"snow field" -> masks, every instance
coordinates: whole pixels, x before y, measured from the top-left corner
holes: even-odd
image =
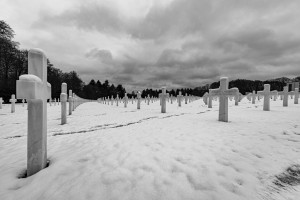
[[[282,101],[271,102],[271,112],[262,111],[262,100],[254,105],[245,98],[238,106],[234,106],[234,101],[229,101],[229,123],[218,122],[218,102],[213,101],[213,109],[208,109],[201,99],[188,104],[183,103],[181,108],[177,106],[177,102],[167,103],[167,114],[160,113],[159,101],[149,105],[142,101],[141,110],[136,110],[136,103],[128,102],[128,108],[124,108],[123,102],[118,107],[94,102],[80,105],[67,120],[67,124],[60,126],[60,106],[48,106],[48,156],[51,166],[24,180],[17,177],[26,170],[27,121],[27,110],[20,105],[16,105],[16,113],[10,113],[10,105],[5,105],[0,112],[0,199],[131,199],[259,199],[297,199],[300,195],[300,185],[279,187],[275,183],[277,176],[285,172],[288,167],[300,164],[300,124],[299,117],[300,105],[294,105],[293,100],[289,99],[289,107],[282,107]]]

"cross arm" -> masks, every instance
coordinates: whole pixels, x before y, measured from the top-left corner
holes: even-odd
[[[214,96],[215,96],[219,95],[221,91],[219,90],[221,89],[210,89],[209,91],[209,95]]]
[[[21,75],[17,81],[16,88],[17,99],[42,99],[43,95],[43,84],[42,80],[38,77],[34,75],[28,74],[24,74],[26,75]]]

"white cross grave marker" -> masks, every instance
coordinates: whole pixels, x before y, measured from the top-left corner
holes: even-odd
[[[179,95],[177,95],[178,106],[181,107],[181,103],[183,96],[181,91],[179,91]]]
[[[186,92],[184,99],[185,97],[185,103],[186,105],[188,101],[188,97]]]
[[[150,95],[148,93],[147,100],[147,105],[149,105],[150,101]]]
[[[271,90],[271,94],[273,97],[273,101],[276,101],[277,100],[278,92],[277,90],[273,90],[272,92]]]
[[[139,90],[137,93],[137,109],[140,109],[141,99],[141,94]]]
[[[67,123],[67,85],[66,83],[62,83],[61,88],[61,92],[60,96],[61,102],[61,123],[62,125]]]
[[[266,111],[270,111],[270,97],[272,94],[272,92],[270,90],[270,84],[264,84],[264,89],[263,91],[259,91],[256,93],[264,97],[263,110]]]
[[[76,97],[75,99],[75,93],[72,93],[72,111],[76,110],[75,109],[75,101]]]
[[[208,98],[208,108],[212,108],[212,103],[213,97],[211,91],[213,89],[209,89]]]
[[[252,94],[249,95],[252,97],[252,104],[255,104],[255,100],[257,95],[256,96],[256,91],[253,91]]]
[[[238,106],[240,93],[238,93],[238,94],[234,96],[235,104],[235,106]]]
[[[45,55],[43,51],[39,49],[30,49],[28,53],[28,75],[21,75],[17,81],[16,87],[17,93],[17,98],[22,99],[26,99],[28,104],[28,125],[27,160],[27,176],[33,175],[42,169],[46,167],[47,163],[47,99],[50,99],[51,95],[51,85],[47,81],[47,60]]]
[[[284,86],[283,95],[283,106],[286,107],[288,106],[288,94],[289,94],[288,90],[288,86]]]
[[[166,87],[162,87],[162,93],[160,94],[161,102],[161,113],[166,113],[166,98],[167,98],[169,94],[167,93],[166,92]]]
[[[228,89],[228,78],[226,77],[222,77],[220,80],[220,85],[219,89],[211,89],[211,94],[215,96],[219,96],[219,121],[228,122],[228,96],[234,96],[238,94],[238,90],[239,89],[235,88]]]
[[[72,90],[69,90],[69,115],[72,115],[73,105],[73,99]]]
[[[14,113],[15,111],[15,103],[16,101],[14,93],[13,95],[12,93],[10,101],[11,103],[11,113]]]
[[[128,98],[127,93],[125,93],[124,100],[124,106],[126,109],[128,102]]]
[[[299,94],[299,88],[295,88],[294,94],[295,96],[294,100],[294,104],[298,104]],[[0,101],[1,101],[1,100],[0,99]]]
[[[118,106],[119,100],[119,95],[117,93],[116,102],[117,107]]]

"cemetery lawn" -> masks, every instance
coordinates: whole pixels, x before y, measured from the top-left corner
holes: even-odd
[[[201,99],[188,104],[183,103],[181,108],[177,107],[177,102],[167,103],[167,113],[160,113],[159,101],[148,106],[142,101],[141,110],[136,110],[136,103],[128,102],[128,108],[124,108],[123,103],[118,106],[105,105],[94,102],[80,105],[67,120],[67,124],[60,126],[60,106],[48,106],[48,158],[51,164],[47,168],[28,178],[20,178],[26,171],[27,127],[27,109],[20,104],[16,104],[16,113],[10,113],[10,105],[5,104],[0,112],[0,200],[22,199],[27,200],[51,199],[56,200],[78,199],[127,200],[208,200],[212,199],[221,200],[289,199],[294,200],[300,199],[300,105],[294,105],[293,100],[289,99],[289,107],[282,107],[282,101],[271,101],[271,111],[262,111],[262,100],[253,105],[245,97],[239,106],[234,106],[234,101],[229,101],[229,123],[218,122],[218,102],[213,101],[213,109],[208,109]]]

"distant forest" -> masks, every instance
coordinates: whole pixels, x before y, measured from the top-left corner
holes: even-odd
[[[4,21],[0,19],[0,95],[7,104],[12,94],[15,94],[16,88],[16,81],[20,75],[28,73],[28,50],[19,48],[19,43],[13,40],[15,34],[12,28]],[[116,97],[118,94],[121,99],[127,91],[120,83],[116,87],[114,84],[110,84],[107,79],[103,82],[92,80],[86,85],[75,71],[67,72],[63,72],[59,69],[54,67],[48,59],[47,61],[47,71],[48,75],[47,80],[52,86],[52,98],[59,98],[61,90],[61,83],[65,82],[68,86],[68,90],[70,89],[79,96],[86,99],[91,99],[95,100],[102,97],[112,96]],[[265,81],[254,80],[256,81],[240,79],[231,81],[230,80],[229,87],[237,87],[242,94],[249,92],[263,90],[263,84],[267,83],[271,85],[271,90],[276,90],[281,91],[288,81],[300,81],[300,76],[293,79],[285,78],[286,77]],[[210,89],[219,87],[219,82],[214,82],[214,83],[192,89],[193,88],[174,89],[166,91],[175,97],[181,91],[183,95],[188,94],[190,95],[201,96]],[[152,96],[157,98],[161,90],[145,89],[141,91],[142,93],[142,97]],[[133,92],[127,95],[130,97],[137,95]]]

